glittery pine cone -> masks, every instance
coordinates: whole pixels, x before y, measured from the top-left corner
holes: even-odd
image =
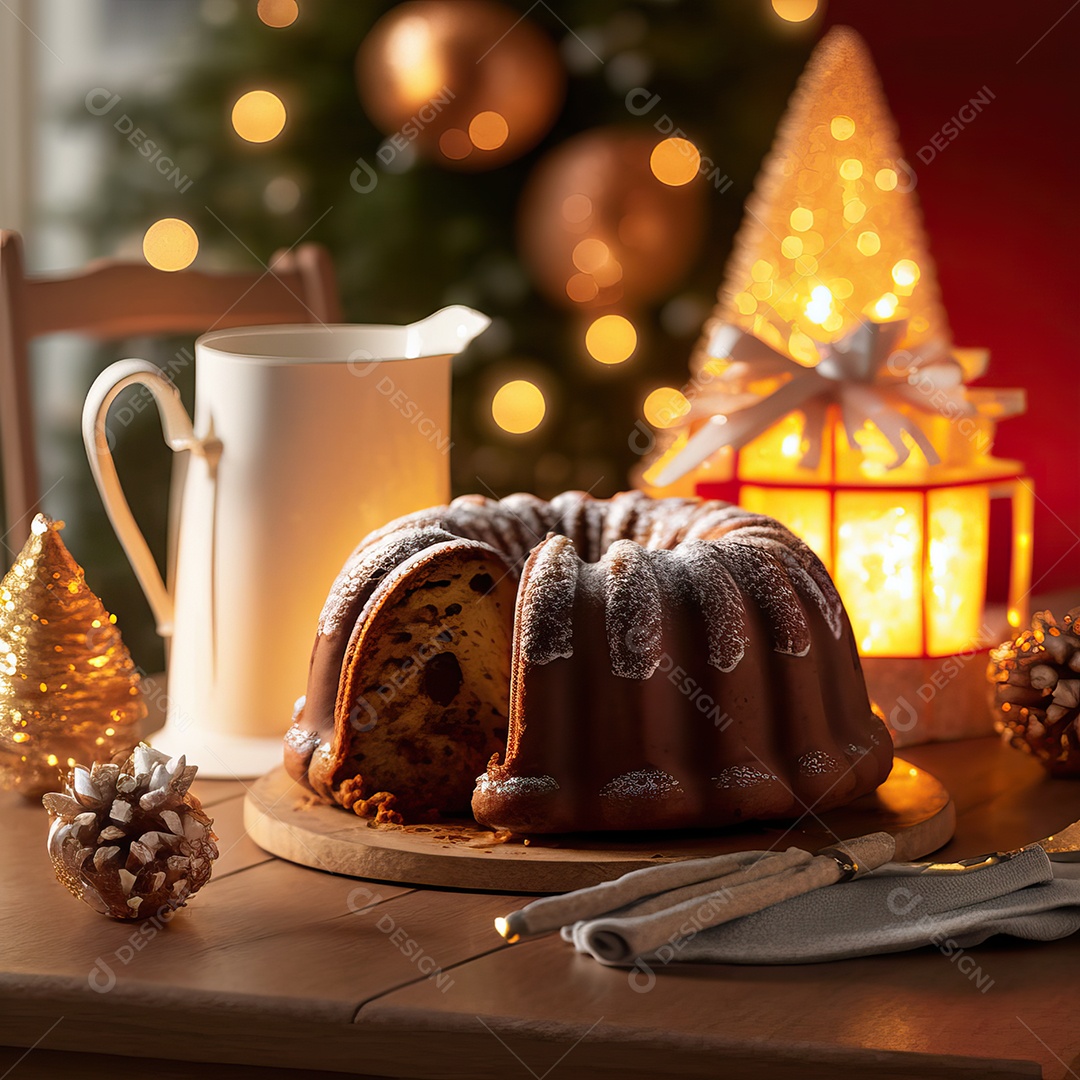
[[[1033,618],[1031,628],[991,651],[987,676],[994,685],[994,701],[998,714],[994,725],[1009,745],[1035,755],[1053,776],[1080,776],[1080,610],[1079,606],[1067,613],[1060,627],[1050,611],[1039,612]]]
[[[123,766],[115,764],[76,765],[67,778],[64,793],[46,793],[42,800],[52,819],[47,846],[58,878],[74,895],[102,914],[125,920],[144,919],[180,907],[210,879],[212,860],[219,856],[211,821],[189,789],[198,767],[186,765],[184,756],[172,759],[144,744],[139,744]]]

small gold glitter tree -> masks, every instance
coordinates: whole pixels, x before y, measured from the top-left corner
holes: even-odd
[[[147,711],[138,687],[139,675],[112,617],[85,583],[83,570],[74,560],[58,534],[63,525],[39,513],[33,522],[30,536],[16,562],[0,584],[0,782],[34,799],[60,786],[62,776],[75,762],[109,761],[114,754],[130,751],[139,740],[139,724]]]

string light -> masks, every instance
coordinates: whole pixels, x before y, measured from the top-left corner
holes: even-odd
[[[198,237],[194,229],[183,220],[175,218],[164,218],[153,223],[144,234],[142,247],[144,256],[149,264],[159,270],[173,272],[185,269],[193,262],[198,252],[199,244]]]
[[[255,90],[246,93],[239,98],[233,107],[232,114],[232,124],[238,135],[246,141],[256,143],[268,142],[277,137],[283,129],[286,121],[286,111],[283,103],[274,93],[264,90]]]
[[[592,322],[588,328],[585,339],[586,347],[590,355],[599,362],[605,364],[617,364],[626,361],[635,351],[637,344],[637,333],[630,320],[621,315],[609,314],[601,316]]]
[[[515,434],[523,434],[534,430],[542,421],[546,412],[546,403],[542,392],[536,385],[527,380],[513,380],[500,387],[493,397],[491,411],[496,424],[505,431]]]

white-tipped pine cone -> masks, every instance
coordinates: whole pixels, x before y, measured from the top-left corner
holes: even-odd
[[[95,763],[90,769],[77,764],[68,776],[63,793],[47,793],[42,798],[51,820],[48,848],[58,879],[77,897],[102,914],[125,920],[145,919],[180,907],[210,879],[212,860],[219,856],[211,821],[189,789],[198,767],[186,765],[184,756],[173,759],[141,743],[123,765]]]
[[[994,700],[997,710],[996,728],[1010,745],[1034,754],[1054,776],[1080,775],[1080,608],[1073,608],[1059,625],[1050,611],[1039,612],[1032,618],[1032,627],[991,651],[987,677],[994,683]]]

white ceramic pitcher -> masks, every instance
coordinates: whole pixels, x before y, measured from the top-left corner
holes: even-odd
[[[112,365],[93,382],[83,409],[83,435],[94,477],[109,516],[154,612],[159,633],[170,639],[166,725],[152,742],[170,754],[186,753],[204,776],[257,776],[279,763],[294,702],[305,691],[307,668],[318,616],[331,583],[350,551],[368,532],[401,515],[448,499],[450,359],[489,324],[486,315],[454,306],[410,326],[277,326],[224,330],[203,335],[196,342],[196,401],[193,425],[172,382],[154,365],[132,358]],[[141,383],[157,402],[168,446],[191,455],[170,505],[179,505],[174,592],[169,592],[121,489],[110,450],[108,410],[122,388]]]

